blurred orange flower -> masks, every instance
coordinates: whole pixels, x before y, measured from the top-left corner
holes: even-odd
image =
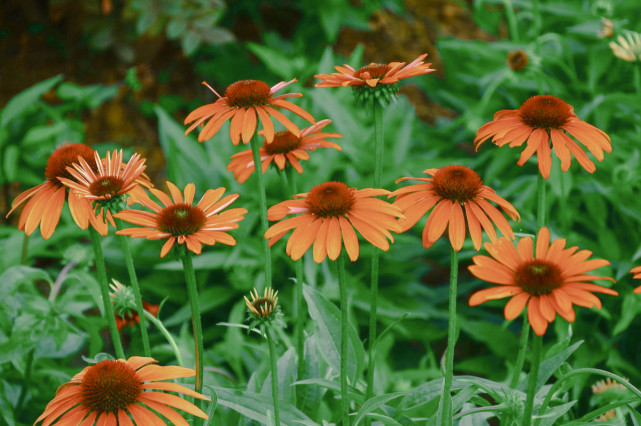
[[[310,192],[295,195],[293,200],[284,201],[268,209],[268,219],[272,221],[280,220],[291,214],[303,213],[270,226],[264,237],[269,239],[269,247],[279,240],[288,232],[293,229],[286,246],[286,253],[294,260],[298,260],[313,245],[313,258],[316,263],[320,263],[327,257],[334,261],[339,257],[343,244],[351,261],[357,261],[359,253],[359,244],[354,228],[370,243],[385,251],[389,249],[388,239],[394,241],[391,231],[396,232],[401,231],[396,219],[402,216],[400,209],[387,202],[373,197],[387,195],[389,191],[382,189],[364,189],[358,190],[340,182],[328,182],[315,186]]]
[[[117,312],[115,316],[117,328],[119,332],[123,330],[126,326],[133,327],[141,322],[137,311],[131,309],[126,316],[120,316]],[[156,317],[158,313],[159,309],[159,305],[152,304],[146,301],[142,301],[143,309],[148,312],[153,316]]]
[[[633,273],[633,279],[641,279],[641,266],[637,266],[639,267],[635,267],[630,270],[630,273]],[[641,293],[641,286],[635,288],[634,293],[637,294]]]
[[[187,426],[188,422],[174,408],[208,420],[207,414],[187,400],[166,392],[174,392],[203,400],[210,399],[184,386],[164,380],[195,376],[194,370],[177,366],[158,366],[153,358],[133,356],[126,360],[105,360],[85,368],[68,382],[59,387],[53,400],[51,400],[34,424],[43,421],[43,426],[54,423],[62,425],[86,425],[123,426],[158,424],[165,424],[165,420],[157,415],[160,414],[173,424]]]
[[[517,249],[509,239],[501,238],[497,243],[486,243],[485,247],[492,257],[478,255],[473,257],[474,265],[469,267],[470,272],[479,279],[501,285],[475,292],[470,298],[469,305],[476,306],[489,300],[511,297],[505,306],[504,311],[506,320],[513,320],[522,312],[526,305],[529,323],[537,335],[542,336],[550,323],[554,320],[557,313],[569,322],[575,321],[575,314],[572,305],[601,308],[601,302],[592,292],[615,295],[619,294],[612,289],[587,282],[601,279],[615,282],[612,278],[588,274],[592,270],[611,264],[606,259],[588,259],[593,252],[586,250],[577,251],[577,247],[565,248],[566,239],[558,239],[550,244],[550,234],[548,228],[544,227],[539,230],[536,240],[536,250],[533,254],[533,241],[531,237],[520,238]]]
[[[512,230],[508,222],[498,209],[489,202],[497,203],[513,220],[520,220],[520,215],[510,203],[496,194],[494,190],[484,184],[475,171],[465,166],[451,165],[438,169],[427,169],[423,172],[433,177],[421,178],[404,177],[395,181],[416,180],[424,182],[395,190],[389,195],[396,198],[394,205],[400,208],[405,217],[399,221],[404,232],[415,225],[432,208],[422,233],[423,246],[428,249],[448,228],[450,242],[454,250],[459,251],[462,247],[466,234],[466,222],[476,251],[481,248],[483,228],[493,242],[497,237],[492,221],[496,225],[504,236],[514,239]]]
[[[294,79],[287,82],[281,82],[270,88],[266,83],[258,80],[243,80],[233,83],[226,89],[224,98],[220,96],[214,89],[205,82],[203,82],[218,98],[214,103],[205,105],[191,112],[185,120],[184,124],[195,122],[186,130],[185,135],[209,119],[209,121],[200,132],[198,141],[202,142],[213,137],[227,120],[231,119],[230,138],[235,146],[242,140],[244,144],[248,144],[256,130],[258,118],[262,124],[267,142],[271,143],[274,137],[274,127],[270,116],[277,120],[295,135],[299,136],[299,128],[276,108],[286,109],[298,115],[311,123],[315,123],[314,118],[307,112],[298,106],[284,99],[303,96],[299,93],[290,93],[274,96],[273,94],[298,80]]]
[[[332,121],[328,119],[324,119],[311,126],[301,130],[298,137],[288,130],[277,132],[274,136],[273,142],[269,143],[265,140],[259,151],[263,174],[265,173],[272,162],[282,171],[288,163],[302,175],[303,169],[298,160],[309,160],[309,151],[313,151],[319,148],[332,148],[342,151],[341,147],[335,143],[324,139],[329,138],[343,138],[339,133],[321,133],[320,131]],[[252,150],[246,150],[233,155],[226,170],[234,172],[234,176],[242,185],[255,170]]]
[[[494,144],[501,146],[519,147],[527,141],[526,147],[522,152],[517,164],[521,166],[536,152],[539,171],[545,179],[549,178],[551,167],[551,152],[550,141],[556,154],[561,161],[561,168],[564,172],[569,170],[572,154],[586,171],[593,173],[597,168],[574,139],[583,145],[601,162],[604,158],[604,151],[610,153],[612,150],[610,138],[605,132],[579,119],[574,112],[573,107],[557,97],[546,95],[529,97],[518,110],[500,110],[494,116],[494,120],[483,125],[477,132],[474,142],[477,151],[486,140],[491,138]]]

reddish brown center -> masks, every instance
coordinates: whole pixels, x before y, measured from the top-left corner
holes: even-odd
[[[369,64],[371,65],[364,66],[354,72],[354,77],[363,79],[362,74],[367,72],[373,80],[374,79],[379,78],[383,78],[391,69],[390,65],[384,64]]]
[[[124,181],[122,179],[110,176],[100,178],[91,184],[89,190],[92,195],[99,197],[103,199],[110,199],[117,196],[124,185]]]
[[[451,165],[439,169],[432,178],[431,182],[435,193],[445,199],[462,203],[467,202],[477,197],[483,185],[482,180],[475,171],[465,166]]]
[[[112,413],[116,413],[121,410],[125,410],[129,406],[136,403],[138,397],[142,391],[142,383],[138,377],[134,369],[124,362],[112,360],[106,360],[98,363],[88,369],[85,374],[81,382],[82,392],[82,404],[93,412],[101,413],[105,412]]]
[[[261,317],[265,318],[270,316],[273,312],[276,306],[273,299],[268,297],[262,297],[252,301],[252,305],[255,310],[254,313]]]
[[[556,97],[549,95],[539,95],[530,98],[524,102],[520,109],[521,120],[526,124],[533,128],[550,129],[559,129],[569,120],[572,115],[572,107],[562,100]]]
[[[264,82],[256,80],[241,80],[230,85],[225,92],[225,96],[229,105],[233,107],[238,107],[247,108],[253,106],[258,106],[267,104],[271,98],[270,87]]]
[[[352,190],[346,184],[339,182],[327,182],[316,186],[309,192],[306,198],[307,206],[312,214],[323,218],[343,216],[351,210],[355,202],[355,197]]]
[[[526,52],[521,49],[510,51],[507,56],[507,63],[510,68],[515,71],[521,71],[525,69],[529,62],[529,58]]]
[[[275,134],[272,142],[270,143],[264,142],[263,147],[268,155],[281,154],[285,154],[291,151],[300,147],[301,143],[300,138],[296,136],[288,130],[280,131]]]
[[[90,164],[93,171],[97,173],[97,168],[94,164],[94,150],[86,145],[78,143],[72,143],[61,146],[52,153],[46,165],[45,174],[46,179],[58,186],[63,186],[58,177],[66,178],[72,180],[76,180],[65,168],[77,162],[79,156],[86,160],[88,164]]]
[[[158,229],[173,236],[192,235],[201,229],[206,220],[206,216],[200,208],[183,203],[179,203],[165,208],[158,214],[157,219]]]
[[[556,265],[547,261],[538,259],[535,259],[519,266],[515,273],[515,283],[519,286],[526,292],[534,296],[538,296],[550,294],[554,290],[560,287],[563,282],[563,280],[560,268]]]

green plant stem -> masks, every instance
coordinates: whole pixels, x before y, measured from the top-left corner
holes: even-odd
[[[520,374],[523,368],[529,335],[530,328],[527,315],[525,313],[523,316],[523,322],[517,357],[510,383],[510,388],[516,388],[520,377]]]
[[[441,399],[438,412],[441,418],[436,420],[438,425],[451,426],[453,421],[451,389],[453,378],[453,370],[454,350],[456,342],[456,318],[457,285],[458,277],[458,253],[452,247],[451,254],[451,266],[450,275],[449,298],[448,335],[446,352],[445,373]]]
[[[117,359],[125,359],[125,356],[117,328],[114,311],[111,302],[109,294],[108,281],[106,270],[105,261],[101,246],[100,235],[92,226],[89,226],[89,233],[95,257],[95,262],[101,294],[110,332]]]
[[[23,241],[22,253],[21,258],[21,263],[22,265],[26,265],[28,249],[28,243],[29,237],[30,236],[25,233]]]
[[[129,242],[129,237],[124,235],[117,235],[120,243],[135,298],[136,307],[139,319],[139,324],[142,338],[144,357],[151,357],[151,352],[145,318],[144,311],[140,289],[131,253]],[[117,231],[123,228],[123,223],[121,219],[115,219]]]
[[[511,0],[503,0],[504,6],[506,12],[506,16],[510,33],[510,37],[512,41],[518,43],[519,41],[519,34],[515,15],[513,6]]]
[[[347,343],[348,321],[347,290],[346,285],[345,263],[344,254],[342,251],[338,258],[338,276],[340,296],[341,322],[341,346],[340,350],[341,356],[340,372],[341,394],[341,400],[342,426],[349,426],[349,406],[347,382]]]
[[[262,171],[262,163],[260,160],[259,144],[257,135],[255,134],[251,140],[251,148],[252,150],[256,176],[258,181],[260,205],[260,216],[262,228],[262,233],[261,238],[263,242],[265,267],[265,279],[264,288],[272,287],[272,268],[271,253],[268,244],[268,240],[264,238],[264,235],[267,231],[268,227],[266,194],[264,178]]]
[[[633,69],[633,80],[634,86],[636,90],[637,96],[641,96],[641,63],[635,63]]]
[[[26,398],[28,388],[30,385],[30,381],[31,375],[34,359],[35,352],[35,348],[28,351],[24,375],[22,385],[18,399],[16,405],[14,412],[18,415],[22,412],[23,405]]]
[[[161,321],[156,317],[147,311],[144,312],[145,317],[159,329],[168,342],[172,348],[178,364],[180,367],[184,366],[181,354],[179,349],[174,339]]]
[[[185,247],[183,247],[183,266],[188,290],[188,294],[192,313],[192,326],[194,335],[195,345],[196,376],[195,391],[202,394],[204,367],[203,361],[204,351],[201,319],[198,295],[196,281],[191,252]],[[202,425],[202,419],[194,415],[194,423],[198,426]],[[202,405],[200,400],[193,401],[200,407]]]
[[[272,392],[274,411],[275,422],[275,426],[280,426],[279,401],[278,378],[277,357],[274,340],[271,327],[268,324],[265,328],[265,332],[267,339],[269,348],[271,371],[271,382]]]
[[[538,379],[538,375],[541,359],[542,336],[534,334],[532,344],[533,349],[532,350],[530,367],[528,387],[523,417],[522,422],[522,426],[531,426],[534,401]]]
[[[537,178],[537,232],[545,225],[546,219],[546,182],[541,173],[537,173]]]

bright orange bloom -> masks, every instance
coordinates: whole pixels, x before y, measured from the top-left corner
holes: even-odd
[[[641,279],[641,266],[637,266],[639,267],[635,267],[630,270],[630,273],[633,273],[633,279]],[[635,287],[634,294],[638,294],[641,293],[641,286],[640,286],[636,288]]]
[[[327,118],[311,126],[301,130],[298,137],[289,131],[281,131],[276,133],[273,140],[270,144],[265,140],[259,151],[264,175],[272,161],[282,171],[288,163],[302,175],[303,170],[298,160],[309,160],[309,151],[313,151],[319,148],[334,148],[342,152],[341,146],[324,139],[329,138],[343,138],[339,133],[323,133],[319,132],[332,121]],[[252,150],[246,150],[233,155],[226,170],[234,172],[234,176],[242,185],[255,170]]]
[[[316,186],[308,193],[296,194],[293,200],[284,201],[268,209],[268,219],[272,221],[280,220],[291,214],[303,213],[270,226],[265,235],[271,246],[288,232],[293,229],[286,246],[286,253],[294,260],[300,259],[313,243],[313,258],[316,263],[321,263],[328,255],[331,260],[336,260],[341,252],[343,243],[351,261],[357,261],[359,253],[358,239],[354,227],[370,243],[385,251],[389,249],[388,239],[393,242],[393,237],[390,231],[399,232],[400,228],[395,218],[403,216],[398,208],[387,202],[373,197],[387,195],[389,191],[382,189],[364,189],[358,190],[340,182],[327,182]]]
[[[133,356],[126,360],[105,360],[85,368],[68,382],[59,387],[54,398],[46,407],[34,424],[43,421],[42,426],[46,426],[55,423],[59,425],[87,425],[122,426],[167,424],[157,413],[162,415],[174,425],[185,426],[190,424],[174,408],[208,420],[207,415],[195,405],[185,399],[166,392],[174,392],[203,400],[210,400],[207,397],[184,386],[164,380],[195,376],[194,370],[177,366],[158,366],[153,358]]]
[[[466,234],[466,222],[475,248],[479,251],[482,241],[482,228],[493,242],[497,237],[492,221],[496,225],[504,236],[514,239],[512,230],[508,222],[498,209],[489,202],[497,203],[513,220],[520,220],[520,215],[510,203],[497,195],[493,189],[484,185],[477,173],[468,167],[456,165],[452,165],[437,169],[427,169],[422,172],[432,176],[428,178],[414,178],[408,177],[400,178],[396,182],[407,180],[417,180],[425,182],[397,189],[389,197],[396,197],[394,204],[399,207],[405,216],[400,222],[404,232],[416,224],[432,208],[422,233],[423,247],[428,248],[441,237],[447,227],[449,230],[449,239],[454,250],[459,251],[462,247]]]
[[[575,321],[575,314],[572,305],[601,308],[601,302],[592,292],[619,295],[615,290],[588,282],[601,279],[615,281],[611,278],[588,274],[591,270],[611,264],[606,259],[588,259],[593,253],[587,250],[577,251],[578,247],[565,248],[566,239],[558,239],[550,244],[550,234],[548,228],[542,227],[536,239],[536,250],[533,254],[533,241],[531,237],[520,238],[517,249],[509,239],[501,238],[497,243],[486,243],[485,247],[492,257],[480,255],[472,257],[475,264],[469,267],[470,272],[479,279],[501,285],[497,287],[480,290],[473,294],[469,301],[469,306],[475,306],[490,300],[512,297],[505,306],[504,313],[507,320],[515,319],[523,310],[526,305],[529,323],[537,335],[542,336],[550,323],[554,320],[557,313],[569,322]]]
[[[343,66],[335,66],[337,73],[315,75],[315,77],[323,81],[314,85],[317,87],[365,86],[375,87],[378,85],[384,85],[395,84],[400,80],[432,72],[436,70],[428,68],[432,63],[423,63],[423,59],[425,59],[428,54],[423,54],[407,65],[405,62],[392,62],[388,64],[371,63],[356,70],[352,67],[346,64]]]
[[[186,244],[187,248],[196,254],[201,254],[202,244],[213,245],[217,242],[229,245],[236,245],[236,240],[225,232],[237,228],[239,221],[243,219],[247,210],[243,208],[236,208],[221,212],[238,198],[238,194],[228,195],[221,199],[225,191],[223,187],[207,190],[198,203],[194,206],[195,184],[187,184],[184,190],[184,199],[180,190],[172,182],[166,181],[173,200],[165,193],[154,188],[149,189],[165,207],[162,207],[147,197],[142,197],[136,200],[154,212],[150,212],[138,210],[123,210],[113,216],[125,221],[145,227],[143,228],[129,228],[117,231],[118,235],[127,235],[135,238],[160,239],[167,239],[161,250],[161,257],[165,256],[173,246],[176,241],[180,244]]]
[[[564,172],[569,170],[572,155],[576,158],[581,166],[591,174],[597,168],[575,140],[583,145],[601,162],[604,158],[604,151],[610,153],[612,150],[610,138],[605,132],[579,119],[574,112],[573,107],[557,97],[546,95],[532,96],[517,110],[500,110],[494,116],[494,121],[485,124],[478,130],[474,142],[477,150],[488,138],[493,138],[493,143],[500,146],[518,147],[528,141],[517,163],[521,167],[536,151],[539,170],[544,178],[549,178],[551,167],[551,152],[550,141],[556,154],[561,161],[561,168]]]
[[[107,235],[108,230],[107,223],[94,215],[92,205],[90,200],[67,194],[66,188],[59,178],[74,178],[66,169],[81,158],[90,162],[94,155],[94,150],[84,144],[76,143],[69,143],[58,148],[50,155],[45,171],[46,182],[23,192],[15,198],[7,217],[19,206],[29,200],[22,211],[18,225],[19,229],[24,230],[27,235],[31,235],[39,225],[43,239],[49,239],[58,225],[65,199],[67,200],[73,219],[80,228],[87,229],[90,223],[102,236]]]
[[[120,332],[127,326],[134,327],[141,322],[137,311],[131,309],[126,316],[120,316],[117,312],[115,315],[116,323],[118,331]],[[153,316],[156,317],[158,313],[159,309],[159,305],[152,304],[146,301],[142,301],[143,309],[148,312]]]
[[[311,123],[315,123],[314,119],[307,111],[284,99],[292,97],[301,97],[301,93],[288,93],[273,97],[274,93],[298,80],[294,79],[288,82],[281,82],[270,88],[266,83],[256,80],[243,80],[233,83],[226,89],[224,98],[220,96],[214,89],[205,82],[202,83],[220,98],[213,103],[202,106],[191,112],[184,121],[185,124],[195,122],[186,130],[185,135],[201,124],[210,119],[199,134],[198,141],[202,142],[213,137],[227,120],[231,118],[230,137],[234,145],[238,144],[242,137],[243,144],[249,143],[257,128],[257,115],[263,126],[266,138],[269,144],[274,138],[274,127],[270,116],[276,119],[295,135],[299,134],[299,128],[280,112],[276,108],[286,109],[298,115]]]

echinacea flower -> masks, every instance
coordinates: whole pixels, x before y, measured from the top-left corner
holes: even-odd
[[[502,110],[495,113],[494,120],[483,125],[477,132],[474,142],[477,151],[486,140],[491,138],[494,144],[501,146],[519,147],[527,142],[526,147],[522,152],[517,164],[521,166],[536,152],[539,171],[544,178],[549,178],[552,163],[550,141],[555,152],[561,162],[561,169],[565,172],[569,170],[572,154],[586,171],[593,173],[596,169],[594,164],[575,140],[582,144],[601,162],[604,158],[604,151],[610,153],[612,150],[610,138],[605,132],[579,119],[574,112],[573,107],[557,97],[546,95],[538,95],[527,99],[518,110]]]
[[[270,116],[277,120],[295,135],[299,135],[299,128],[277,109],[283,109],[288,110],[310,122],[315,123],[314,118],[307,112],[298,106],[284,99],[303,96],[299,93],[290,93],[274,96],[274,94],[297,80],[293,79],[288,82],[281,82],[270,88],[266,83],[258,80],[244,80],[238,81],[228,86],[222,98],[207,82],[203,82],[218,98],[214,103],[205,105],[191,112],[185,120],[184,124],[195,122],[186,130],[185,135],[209,119],[209,121],[200,132],[198,141],[202,142],[213,137],[227,120],[231,119],[230,132],[231,140],[235,146],[242,140],[244,144],[248,144],[256,130],[258,118],[263,125],[264,133],[268,143],[274,139],[274,127]]]
[[[485,247],[491,256],[479,255],[473,257],[474,265],[469,267],[470,272],[479,279],[501,285],[475,292],[469,299],[469,306],[476,306],[489,300],[511,297],[503,309],[506,320],[514,320],[527,305],[528,321],[537,335],[542,336],[551,322],[555,319],[557,313],[569,322],[575,322],[575,313],[572,305],[601,308],[601,301],[593,293],[619,295],[615,290],[588,282],[595,280],[608,280],[614,282],[612,278],[599,276],[589,273],[593,270],[611,264],[606,259],[588,259],[593,253],[587,250],[577,251],[578,247],[565,248],[566,239],[558,239],[550,244],[550,234],[548,228],[544,227],[537,233],[535,253],[531,236],[519,239],[517,248],[509,239],[501,238],[497,243],[486,243]]]
[[[627,30],[623,35],[619,35],[617,38],[618,43],[613,41],[608,44],[616,57],[629,62],[641,61],[641,34]]]
[[[508,53],[507,58],[506,64],[513,70],[517,72],[523,71],[527,66],[529,62],[529,57],[527,53],[522,49],[518,49]]]
[[[400,228],[396,219],[403,216],[398,208],[387,202],[373,197],[387,195],[389,191],[382,189],[361,189],[351,188],[340,182],[326,182],[314,187],[310,192],[295,195],[293,200],[284,201],[268,209],[268,219],[272,221],[280,220],[291,214],[303,214],[283,220],[271,226],[265,234],[270,246],[279,240],[288,232],[293,229],[286,246],[286,253],[294,260],[298,260],[313,245],[313,258],[316,263],[320,263],[328,256],[332,261],[337,259],[344,245],[351,261],[357,261],[359,253],[359,245],[357,235],[354,228],[369,242],[380,249],[387,251],[389,247],[388,239],[393,242],[393,237],[390,231],[399,232]]]
[[[634,274],[633,277],[633,279],[641,279],[641,266],[639,266],[632,268],[630,271],[630,273]],[[634,294],[638,294],[641,293],[641,286],[640,286],[636,288],[635,287]]]
[[[421,183],[400,188],[391,193],[389,197],[396,197],[394,205],[400,208],[405,217],[399,221],[404,231],[415,225],[428,211],[432,210],[424,227],[422,235],[423,247],[428,248],[440,238],[447,227],[451,245],[456,252],[462,248],[468,228],[475,249],[479,251],[482,241],[482,228],[487,233],[491,241],[497,241],[497,236],[494,228],[495,224],[504,236],[514,239],[512,230],[508,222],[498,209],[489,202],[497,203],[512,220],[520,220],[520,215],[510,203],[496,194],[494,190],[484,184],[475,171],[465,166],[452,165],[437,169],[427,169],[422,172],[432,177],[422,178],[403,177],[395,181],[414,180],[423,181]]]
[[[284,170],[288,163],[302,175],[303,169],[298,160],[309,160],[309,151],[313,151],[319,148],[332,148],[342,151],[341,147],[335,143],[324,139],[331,138],[343,138],[339,133],[324,133],[320,131],[332,121],[328,119],[324,119],[311,126],[301,130],[298,137],[288,130],[277,132],[270,144],[265,140],[259,151],[263,175],[267,170],[270,164],[274,163],[280,170]],[[234,172],[234,176],[242,185],[255,170],[252,150],[246,150],[233,155],[226,170]]]
[[[107,235],[107,223],[100,217],[96,217],[90,200],[78,197],[70,193],[59,178],[74,178],[67,169],[81,158],[87,161],[91,161],[95,151],[86,145],[79,143],[69,143],[58,148],[50,155],[45,171],[46,182],[23,192],[14,199],[11,210],[7,213],[7,217],[17,208],[28,200],[20,215],[18,228],[25,231],[26,235],[31,235],[39,225],[43,239],[50,238],[59,222],[65,199],[67,200],[70,211],[75,222],[81,229],[87,229],[90,223],[102,236]]]
[[[53,400],[51,400],[34,424],[43,421],[42,425],[46,426],[54,423],[60,425],[89,425],[118,426],[149,425],[165,425],[165,420],[158,413],[175,425],[184,426],[190,425],[175,408],[208,420],[207,415],[192,403],[178,396],[166,392],[173,392],[203,400],[210,400],[207,397],[184,386],[164,380],[195,376],[194,370],[177,366],[158,366],[153,358],[133,356],[126,360],[105,360],[85,368],[68,382],[59,387]]]
[[[263,296],[259,297],[256,289],[254,288],[253,292],[250,292],[251,302],[245,295],[244,298],[248,311],[252,317],[261,319],[270,317],[277,311],[278,305],[278,291],[274,292],[273,288],[265,288]]]
[[[202,244],[213,245],[218,242],[223,244],[236,245],[236,240],[225,232],[239,227],[237,223],[243,219],[247,210],[243,208],[238,208],[222,211],[238,198],[238,194],[228,195],[221,199],[225,191],[224,187],[207,190],[198,203],[194,206],[195,185],[191,182],[184,187],[184,199],[180,189],[167,180],[167,185],[171,194],[171,198],[165,193],[154,188],[149,189],[153,195],[162,203],[162,207],[148,197],[141,197],[136,200],[153,212],[130,209],[121,211],[113,216],[125,221],[142,226],[144,228],[129,228],[116,231],[120,235],[126,235],[136,238],[146,238],[151,240],[162,239],[167,239],[162,248],[160,256],[164,257],[171,249],[175,242],[186,245],[187,249],[196,254],[201,254]]]

